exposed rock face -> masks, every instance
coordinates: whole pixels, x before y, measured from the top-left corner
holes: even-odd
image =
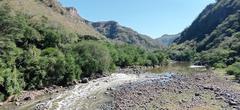
[[[79,15],[79,13],[76,8],[72,7],[66,7],[65,9],[66,11],[65,16],[69,17],[75,21],[77,24],[79,22],[86,23],[86,20]]]
[[[57,1],[59,0],[39,0],[42,2],[47,6],[51,8],[55,11],[62,14],[63,15],[70,18],[70,20],[72,20],[76,23],[81,22],[85,23],[85,19],[84,19],[81,17],[80,16],[76,8],[72,7],[64,7]]]
[[[51,8],[55,11],[60,13],[63,14],[66,12],[65,10],[58,1],[59,0],[39,0],[42,2],[47,6]]]
[[[79,17],[77,9],[73,7],[66,7],[67,12],[72,16],[75,17]]]

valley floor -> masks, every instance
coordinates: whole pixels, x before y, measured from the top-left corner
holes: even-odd
[[[171,81],[166,82],[162,83],[161,80],[154,79],[148,80],[142,82],[126,84],[119,87],[119,89],[113,92],[114,96],[114,101],[113,103],[114,109],[123,110],[129,109],[144,110],[222,110],[220,109],[227,110],[240,110],[240,85],[232,81],[225,77],[221,77],[214,73],[195,73],[197,74],[179,75],[174,75]]]
[[[177,74],[173,73],[153,74],[146,72],[135,70],[128,69],[115,73],[110,76],[93,80],[86,84],[79,84],[75,86],[71,89],[61,92],[36,100],[30,101],[20,106],[9,106],[7,108],[24,110],[29,109],[42,110],[46,109],[55,110],[94,110],[98,109],[105,110],[177,110],[217,110],[221,109],[226,110],[240,110],[240,84],[233,81],[230,77],[222,75],[212,72],[208,72],[189,74]]]

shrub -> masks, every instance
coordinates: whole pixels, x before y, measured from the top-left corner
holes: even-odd
[[[214,63],[213,67],[214,66],[216,68],[225,68],[226,66],[226,64],[222,63]]]
[[[76,51],[78,55],[77,62],[80,65],[83,72],[82,76],[87,77],[93,76],[97,74],[101,74],[104,72],[109,71],[112,63],[112,60],[109,51],[106,46],[105,46],[99,42],[91,41],[82,41],[76,46],[74,50]]]
[[[227,69],[227,74],[231,75],[235,75],[237,79],[238,78],[240,77],[240,64],[238,61],[236,64],[235,62],[232,66],[231,64]]]

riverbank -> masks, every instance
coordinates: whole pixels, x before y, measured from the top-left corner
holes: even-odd
[[[240,110],[240,85],[234,82],[228,78],[220,76],[215,73],[196,73],[194,74],[180,75],[178,74],[174,75],[171,81],[166,82],[162,82],[162,80],[154,80],[152,79],[140,82],[135,83],[131,83],[119,86],[119,88],[112,92],[114,99],[112,103],[112,108],[115,110],[123,110],[127,109],[140,110],[150,110],[154,109],[167,110],[189,110],[187,109],[196,110],[217,110],[221,109],[230,110]]]
[[[106,110],[117,109],[155,109],[180,109],[184,110],[189,109],[236,109],[238,110],[240,102],[240,85],[234,82],[231,77],[224,75],[223,73],[219,74],[218,71],[214,71],[214,72],[196,69],[188,70],[189,66],[173,66],[175,68],[165,68],[165,70],[159,69],[159,72],[154,69],[150,69],[156,72],[150,71],[149,68],[139,67],[123,69],[120,69],[114,73],[112,75],[92,80],[87,83],[78,83],[75,85],[68,87],[57,87],[50,89],[47,89],[53,91],[47,94],[46,90],[32,91],[33,93],[44,92],[45,94],[41,94],[37,97],[31,98],[20,98],[25,100],[19,101],[5,105],[0,108],[4,110],[14,109],[21,110],[31,109],[38,110],[42,110],[46,109],[53,110],[78,109],[82,110],[97,109],[102,109]],[[182,70],[186,71],[185,74]],[[28,94],[29,91],[25,93]],[[160,73],[162,74],[155,74]]]

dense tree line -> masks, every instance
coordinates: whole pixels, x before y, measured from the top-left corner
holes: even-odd
[[[82,36],[75,33],[71,33],[61,28],[61,26],[51,26],[47,18],[43,16],[37,22],[31,19],[35,17],[10,12],[12,11],[7,6],[3,7],[0,7],[0,100],[4,100],[8,96],[20,93],[22,90],[37,89],[41,89],[48,86],[55,85],[66,85],[70,82],[86,77],[94,77],[113,71],[116,66],[124,67],[137,65],[148,66],[153,66],[166,63],[167,56],[161,51],[147,51],[138,47],[126,44],[122,45],[113,44],[109,42],[105,41],[96,40],[94,36]]]

